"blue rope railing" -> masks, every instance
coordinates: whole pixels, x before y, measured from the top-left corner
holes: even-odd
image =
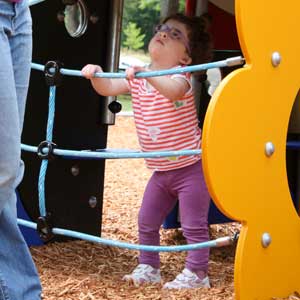
[[[40,216],[39,220],[43,223],[36,224],[25,220],[18,219],[18,224],[32,228],[37,229],[41,226],[41,237],[45,234],[46,238],[54,234],[67,236],[118,247],[137,250],[152,251],[169,251],[185,251],[199,249],[209,247],[214,247],[227,245],[232,242],[232,238],[227,237],[201,243],[178,246],[160,246],[138,245],[105,239],[90,235],[65,229],[55,228],[49,228],[45,200],[45,180],[48,164],[48,160],[51,155],[59,155],[66,158],[105,159],[136,158],[154,158],[174,156],[201,155],[202,150],[159,151],[151,152],[144,152],[136,150],[114,149],[100,149],[95,151],[85,150],[79,151],[60,149],[52,147],[53,128],[55,113],[55,98],[56,90],[55,83],[51,83],[49,97],[48,122],[47,120],[46,140],[37,147],[24,144],[21,145],[22,150],[32,152],[37,152],[42,159],[39,176],[38,191]],[[236,57],[217,62],[181,68],[137,73],[135,77],[143,77],[160,76],[178,73],[193,72],[215,68],[243,64],[244,60],[240,57]],[[72,76],[83,76],[80,71],[74,70],[54,68],[50,65],[46,72]],[[125,73],[96,73],[94,77],[119,78],[126,78]],[[32,63],[32,68],[41,71],[45,71],[46,67],[39,64]]]
[[[45,197],[45,180],[48,164],[48,159],[42,159],[40,170],[38,184],[39,200],[40,198],[39,205],[40,215],[42,216],[46,216]],[[50,142],[52,141],[53,133],[53,129],[55,113],[55,102],[56,88],[55,86],[51,86],[49,90],[49,97],[48,114],[48,118],[46,134],[46,140]]]
[[[186,245],[170,246],[159,246],[143,245],[130,243],[107,239],[91,235],[70,230],[63,229],[59,228],[52,228],[52,232],[57,235],[61,235],[79,239],[97,243],[100,243],[108,246],[112,246],[122,248],[133,250],[139,250],[155,252],[174,252],[196,250],[205,248],[216,247],[220,247],[229,245],[235,242],[238,236],[228,237],[230,236],[219,238],[205,242]],[[35,223],[20,219],[17,220],[19,225],[28,227],[34,229],[38,228]]]
[[[196,150],[189,150],[167,151],[162,151],[144,152],[137,150],[115,149],[111,149],[102,149],[90,151],[91,150],[84,150],[78,151],[74,150],[54,149],[52,154],[56,155],[61,156],[65,158],[80,159],[84,158],[85,159],[92,159],[96,160],[103,159],[130,159],[137,158],[135,159],[146,158],[157,158],[175,156],[182,156],[199,155],[202,153],[202,149]],[[24,144],[21,144],[21,149],[24,151],[36,153],[37,151],[38,147],[28,145]],[[49,150],[45,149],[44,151],[45,153]]]
[[[223,60],[209,63],[183,67],[177,68],[154,71],[138,72],[135,75],[136,78],[144,78],[162,76],[176,74],[191,72],[195,72],[202,71],[215,68],[229,67],[233,66],[242,65],[244,62],[244,58],[238,56]],[[116,73],[114,72],[97,72],[94,76],[98,78],[126,78],[126,74],[123,72]],[[70,76],[83,77],[81,71],[62,68],[60,70],[60,74]],[[36,63],[32,63],[31,66],[34,70],[44,71],[44,66]]]
[[[174,156],[201,155],[201,150],[192,150],[170,151],[143,152],[135,150],[101,149],[97,151],[78,151],[58,149],[54,149],[52,154],[75,158],[98,159],[142,158],[154,158]],[[179,68],[156,71],[149,71],[136,73],[136,77],[144,78],[149,77],[161,76],[179,73],[192,72],[227,66],[239,65],[243,64],[244,60],[243,58],[239,56],[216,62],[191,66]],[[94,77],[109,78],[127,78],[125,73],[104,73],[96,73]],[[75,76],[83,77],[81,71],[61,68],[59,71],[62,75]],[[24,151],[36,152],[38,147],[22,144],[21,146]],[[32,68],[39,71],[44,71],[45,66],[40,64],[32,63]]]

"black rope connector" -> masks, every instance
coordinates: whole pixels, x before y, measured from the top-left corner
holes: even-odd
[[[63,76],[62,75],[60,71],[63,65],[61,62],[57,61],[49,61],[45,64],[44,69],[44,71],[46,83],[49,86],[57,86],[61,85]]]
[[[122,109],[122,107],[121,103],[120,103],[117,101],[112,101],[108,106],[109,110],[113,113],[115,114],[120,112]]]
[[[52,225],[50,218],[50,214],[49,213],[45,216],[40,216],[37,221],[37,229],[40,239],[44,242],[48,242],[54,238],[54,235],[52,231],[53,226]]]
[[[55,156],[53,152],[54,150],[57,146],[55,143],[48,141],[43,141],[38,145],[37,149],[37,153],[38,157],[42,159],[46,159],[50,161],[53,160],[54,160]]]
[[[240,232],[238,231],[239,232],[235,232],[232,238],[232,242],[237,242],[239,238]]]

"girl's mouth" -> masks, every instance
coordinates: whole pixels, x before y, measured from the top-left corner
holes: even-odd
[[[164,44],[160,39],[156,39],[156,42],[160,43],[161,45],[165,45]]]

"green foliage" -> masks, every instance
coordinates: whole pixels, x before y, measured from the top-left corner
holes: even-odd
[[[151,38],[152,38],[153,34],[154,27],[160,22],[160,16],[161,4],[163,0],[125,0],[124,3],[123,24],[123,28],[127,28],[130,22],[136,24],[137,28],[141,28],[141,34],[145,34],[143,49],[145,51],[147,51],[147,47]],[[179,12],[184,12],[185,6],[185,0],[179,0]],[[124,49],[125,46],[126,36],[122,33],[121,40],[121,44]]]
[[[159,23],[160,13],[160,0],[125,0],[124,6],[123,21],[123,28],[127,28],[129,23],[135,23],[137,27],[141,29],[141,33],[145,35],[143,48],[146,52],[149,41],[152,37],[154,28],[157,23]],[[126,47],[124,43],[126,39],[125,34],[122,34],[121,41],[122,47]]]
[[[132,105],[131,96],[126,94],[124,95],[119,95],[117,99],[118,99],[118,102],[120,102],[122,106],[122,112],[132,112]]]
[[[184,13],[185,9],[186,0],[179,0],[179,12]]]
[[[139,3],[139,9],[145,10],[149,9],[153,9],[159,12],[160,10],[160,0],[140,0]]]
[[[123,45],[127,48],[131,50],[136,50],[140,49],[144,46],[144,42],[145,34],[141,34],[141,28],[138,28],[136,24],[131,22],[130,21],[124,29],[123,32],[125,36],[125,41],[124,39]]]

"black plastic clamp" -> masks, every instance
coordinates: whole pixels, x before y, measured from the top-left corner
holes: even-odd
[[[239,238],[240,232],[238,231],[239,232],[235,232],[232,238],[232,242],[237,242]]]
[[[37,229],[39,236],[43,242],[48,242],[54,238],[54,235],[52,231],[53,226],[50,220],[50,214],[45,215],[47,216],[40,216],[37,221]]]
[[[111,112],[115,114],[120,112],[122,110],[122,106],[120,102],[119,104],[119,102],[115,100],[113,101],[110,103],[109,103],[108,107]]]
[[[44,71],[46,83],[49,86],[57,86],[61,85],[63,76],[60,71],[63,65],[61,62],[57,61],[49,61],[45,64],[44,69]]]
[[[38,145],[37,149],[37,153],[38,157],[42,159],[46,159],[50,161],[54,159],[55,157],[54,152],[53,154],[54,149],[58,146],[54,143],[49,141],[43,141]]]

